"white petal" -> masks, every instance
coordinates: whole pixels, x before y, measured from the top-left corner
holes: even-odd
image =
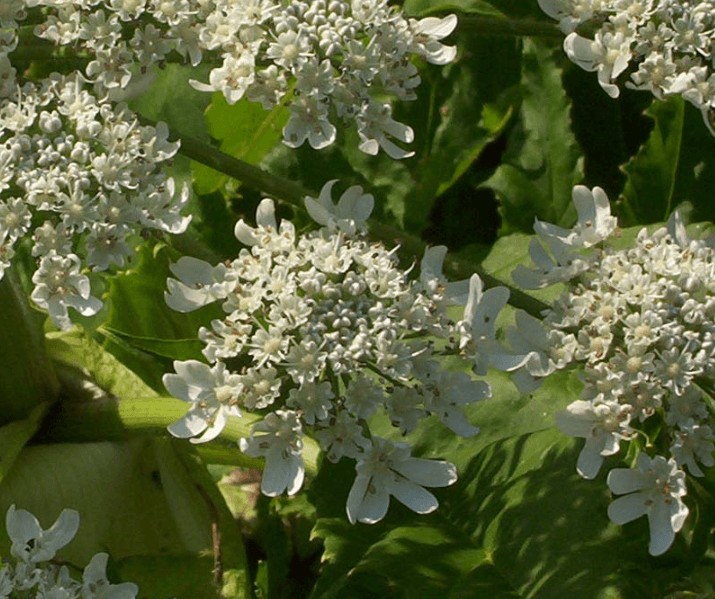
[[[261,489],[263,494],[273,497],[281,494],[284,490],[288,490],[288,494],[293,494],[297,492],[302,485],[304,477],[304,469],[301,457],[293,454],[286,456],[283,455],[283,450],[276,446],[270,450],[266,456],[265,468],[262,476]]]
[[[13,542],[13,545],[18,544],[23,546],[31,539],[39,537],[42,531],[38,521],[32,513],[22,509],[15,509],[15,505],[11,505],[6,515],[6,528],[8,535]],[[13,555],[19,556],[13,552]]]
[[[653,503],[648,514],[650,533],[649,553],[654,556],[660,555],[666,551],[671,545],[675,537],[675,533],[671,525],[670,510],[668,505],[663,501],[658,500]]]
[[[592,49],[592,41],[586,38],[582,37],[575,33],[571,33],[565,39],[563,45],[565,51],[569,58],[579,66],[585,70],[592,71],[596,69],[595,56]]]
[[[456,467],[452,464],[448,462],[431,460],[418,458],[410,458],[393,465],[393,469],[407,478],[420,485],[431,487],[444,487],[453,484],[457,479]]]
[[[210,284],[212,281],[212,275],[214,267],[209,263],[189,256],[185,256],[170,265],[171,272],[186,285],[204,284]]]
[[[360,515],[361,506],[367,492],[367,489],[370,482],[370,477],[358,474],[349,492],[346,504],[346,511],[349,521],[353,524],[357,521]]]
[[[616,499],[608,506],[608,515],[611,521],[617,524],[621,525],[636,519],[640,517],[648,512],[648,506],[646,502],[649,495],[641,493],[633,493]]]
[[[419,514],[425,514],[430,513],[438,507],[438,501],[433,494],[429,492],[421,486],[407,479],[400,479],[392,484],[390,489],[395,498],[409,508]]]
[[[604,460],[600,451],[602,444],[600,440],[590,437],[587,440],[579,455],[577,463],[577,471],[582,477],[589,480],[596,477]]]
[[[425,33],[437,39],[441,39],[452,33],[456,27],[458,20],[454,13],[443,18],[430,17],[424,18],[418,21],[416,29],[418,32]]]
[[[206,429],[208,425],[203,414],[203,410],[190,410],[186,415],[177,421],[169,425],[167,428],[171,435],[180,438],[190,438],[202,433]]]
[[[167,281],[167,291],[164,295],[165,302],[170,308],[178,312],[187,313],[195,310],[216,300],[211,296],[209,288],[194,289],[185,285],[179,281],[169,278]]]
[[[265,227],[271,227],[275,230],[278,230],[275,214],[275,205],[272,199],[268,198],[264,198],[259,204],[256,213],[256,221],[257,225]]]
[[[210,426],[207,427],[203,434],[199,437],[190,439],[190,443],[196,444],[205,443],[211,441],[220,435],[226,423],[226,415],[223,409],[220,409],[216,411],[214,423]]]
[[[254,229],[248,225],[241,219],[236,224],[234,228],[234,235],[239,241],[245,245],[250,246],[256,245],[258,243],[258,239],[255,235]]]
[[[80,520],[80,516],[77,511],[70,509],[64,509],[54,524],[45,532],[46,541],[47,545],[51,545],[55,551],[64,546],[72,540],[78,531]]]
[[[389,494],[387,490],[384,486],[380,485],[375,488],[373,492],[368,491],[364,496],[357,511],[357,520],[364,523],[373,524],[383,519],[387,512],[389,505]]]
[[[647,487],[648,483],[640,471],[626,468],[619,468],[610,471],[607,478],[607,484],[610,490],[616,494],[624,494],[638,491]]]
[[[185,380],[188,386],[189,394],[191,398],[193,391],[212,389],[215,383],[215,378],[211,369],[208,365],[196,360],[178,361],[172,363],[177,374]]]

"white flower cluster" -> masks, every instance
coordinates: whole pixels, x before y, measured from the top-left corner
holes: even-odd
[[[91,295],[90,282],[83,270],[104,271],[113,266],[122,266],[133,251],[133,242],[142,231],[151,229],[173,233],[183,232],[190,220],[179,213],[188,199],[188,188],[177,193],[174,181],[161,169],[176,153],[178,144],[167,141],[168,131],[165,125],[143,126],[123,105],[113,105],[87,91],[80,77],[55,75],[38,84],[26,83],[0,99],[0,279],[10,263],[16,244],[25,237],[32,237],[32,254],[38,261],[32,298],[37,305],[47,309],[57,326],[70,327],[69,306],[84,315],[94,315],[101,306],[101,301]]]
[[[188,414],[168,428],[173,435],[197,442],[210,441],[221,432],[228,416],[240,416],[243,411],[266,415],[240,443],[241,450],[249,456],[266,458],[261,489],[266,496],[297,492],[304,481],[303,438],[307,433],[315,438],[329,460],[336,462],[344,457],[357,461],[357,476],[346,503],[349,521],[376,522],[386,515],[390,494],[418,513],[429,513],[437,507],[437,499],[422,487],[450,486],[457,478],[454,465],[411,457],[409,446],[372,436],[369,423],[373,416],[382,413],[404,434],[414,430],[421,419],[435,413],[453,432],[467,437],[479,431],[467,421],[463,408],[467,404],[490,396],[490,386],[463,373],[444,370],[437,358],[443,354],[460,352],[454,341],[458,328],[446,315],[447,304],[466,300],[466,285],[446,282],[440,271],[446,248],[434,248],[425,254],[420,280],[410,281],[398,265],[393,251],[364,239],[364,227],[374,201],[357,186],[349,188],[335,205],[331,199],[332,181],[324,187],[318,199],[306,198],[307,211],[323,228],[299,236],[290,221],[277,223],[272,200],[263,200],[258,209],[255,228],[240,220],[235,227],[236,237],[246,246],[235,260],[215,266],[190,257],[181,258],[171,269],[178,279],[168,279],[167,304],[183,313],[220,300],[226,316],[199,331],[209,365],[195,360],[174,362],[176,374],[166,374],[163,382],[171,394],[190,403]]]
[[[539,0],[540,6],[546,13],[560,21],[562,31],[567,34],[563,46],[570,59],[584,69],[597,72],[600,85],[612,98],[619,95],[618,80],[628,74],[626,87],[650,91],[657,99],[679,94],[700,110],[710,131],[715,133],[715,0]],[[583,32],[591,27],[595,29],[592,36],[584,37]]]
[[[554,371],[574,365],[582,366],[583,395],[555,417],[559,427],[566,434],[586,439],[578,460],[577,471],[588,480],[597,476],[605,457],[617,454],[623,441],[633,441],[641,450],[636,470],[611,470],[607,481],[613,493],[630,495],[615,501],[608,512],[614,522],[623,523],[648,513],[651,531],[650,553],[657,555],[667,550],[689,511],[681,499],[685,492],[685,468],[691,476],[704,476],[701,468],[714,466],[715,436],[704,389],[712,391],[715,380],[715,247],[708,240],[689,240],[677,212],[667,227],[651,232],[643,227],[631,248],[619,249],[603,242],[617,228],[603,190],[578,187],[573,191],[580,215],[578,226],[568,231],[537,221],[538,240],[534,240],[531,253],[539,268],[515,270],[514,277],[521,285],[532,288],[568,280],[567,290],[544,315],[543,324],[522,312],[516,314],[516,328],[507,332],[513,355],[494,356],[492,363],[506,369],[516,369],[515,380],[523,390],[533,389],[541,379]]]
[[[0,561],[0,597],[12,599],[16,598],[33,597],[48,599],[135,599],[139,588],[133,583],[112,584],[106,579],[107,553],[96,553],[84,569],[81,582],[74,579],[67,566],[57,566],[52,561],[58,551],[72,540],[79,528],[79,515],[75,510],[64,509],[55,523],[48,530],[43,530],[35,516],[26,510],[16,509],[13,504],[6,514],[6,528],[12,544],[10,551],[14,561]]]
[[[385,93],[403,100],[413,100],[420,78],[411,56],[419,56],[438,66],[454,60],[456,49],[439,43],[456,28],[457,17],[406,19],[385,0],[317,0],[313,1],[245,0],[27,0],[27,7],[44,7],[46,20],[35,27],[35,34],[56,44],[82,47],[92,56],[85,73],[100,93],[125,89],[135,77],[151,76],[150,66],[163,63],[173,52],[197,66],[206,54],[219,56],[223,64],[211,71],[208,84],[193,81],[194,88],[205,91],[221,91],[231,104],[245,96],[269,109],[283,102],[290,106],[290,118],[284,129],[284,143],[293,148],[307,141],[314,149],[331,145],[336,137],[335,121],[355,121],[360,138],[360,150],[374,155],[381,148],[395,159],[413,155],[393,142],[411,143],[413,139],[413,129],[392,119],[392,106],[384,100]],[[13,0],[0,11],[0,22],[12,32],[26,15],[24,3]]]

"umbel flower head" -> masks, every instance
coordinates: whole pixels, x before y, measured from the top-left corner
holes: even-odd
[[[574,189],[574,199],[581,202],[579,222],[570,232],[539,221],[535,227],[538,235],[530,247],[537,269],[518,268],[513,278],[523,286],[537,288],[561,281],[567,289],[539,321],[522,312],[516,314],[516,327],[506,333],[512,349],[492,357],[492,364],[515,372],[515,381],[525,392],[533,389],[553,371],[578,366],[583,384],[582,396],[556,415],[556,423],[565,434],[585,439],[576,470],[588,480],[597,476],[606,457],[619,454],[623,445],[638,437],[648,439],[634,471],[612,470],[607,481],[614,494],[633,493],[615,501],[608,513],[614,522],[623,523],[647,513],[651,532],[650,552],[655,555],[666,551],[688,514],[682,499],[686,492],[685,473],[703,477],[703,467],[714,466],[715,436],[704,389],[713,389],[715,370],[715,250],[710,240],[689,239],[677,212],[665,228],[640,230],[630,247],[618,249],[607,242],[617,228],[603,191],[596,187],[591,191],[580,186]],[[583,203],[590,197],[590,209]]]
[[[111,584],[106,577],[107,553],[96,553],[84,569],[81,581],[74,580],[67,566],[57,566],[52,561],[56,554],[73,539],[79,527],[80,516],[75,510],[65,509],[49,529],[43,530],[37,518],[28,511],[16,508],[12,504],[6,515],[6,529],[11,542],[11,559],[3,559],[0,565],[0,597],[27,597],[91,599],[135,599],[139,588],[133,583]]]
[[[622,81],[629,88],[647,90],[660,99],[674,95],[680,95],[702,112],[704,120],[711,132],[715,135],[715,66],[713,52],[715,45],[715,7],[712,0],[691,1],[673,0],[539,0],[540,7],[548,14],[559,20],[562,31],[567,34],[563,47],[570,59],[585,70],[596,72],[601,86],[611,97],[618,97]],[[594,29],[593,33],[585,36],[583,30]]]
[[[305,434],[314,437],[329,460],[355,459],[357,476],[346,505],[350,521],[375,522],[384,516],[391,495],[420,514],[435,510],[438,500],[423,487],[444,487],[457,480],[453,464],[411,457],[408,444],[394,443],[371,434],[370,418],[382,412],[402,434],[412,431],[423,418],[434,415],[458,435],[469,436],[479,432],[466,418],[463,406],[491,395],[489,386],[463,373],[446,371],[438,359],[442,354],[461,352],[454,341],[458,326],[447,316],[447,305],[466,300],[466,285],[447,283],[440,271],[444,247],[427,251],[420,279],[410,280],[391,250],[365,239],[365,225],[374,201],[358,187],[350,187],[335,204],[330,196],[334,181],[324,187],[318,199],[306,199],[307,212],[323,227],[300,235],[290,221],[277,221],[273,200],[263,200],[257,210],[255,227],[240,219],[235,228],[236,237],[246,246],[235,260],[215,266],[186,256],[172,266],[177,279],[168,279],[167,304],[184,313],[214,301],[220,301],[226,316],[199,330],[208,364],[194,360],[174,362],[176,373],[163,376],[166,389],[189,404],[188,414],[168,428],[173,435],[201,443],[218,436],[228,417],[250,412],[263,415],[248,438],[240,439],[240,449],[249,456],[266,458],[261,491],[270,496],[298,492],[304,480],[303,449]]]
[[[412,57],[419,57],[432,64],[443,65],[453,61],[457,50],[440,42],[456,28],[456,15],[418,19],[407,18],[385,0],[289,0],[179,0],[172,2],[126,2],[27,0],[28,7],[37,8],[35,34],[56,44],[82,48],[92,56],[84,74],[101,96],[108,92],[116,97],[152,76],[152,66],[162,64],[172,55],[189,60],[194,67],[206,58],[221,64],[210,71],[207,82],[192,81],[196,90],[221,92],[231,105],[244,97],[269,109],[283,103],[289,107],[290,117],[283,131],[284,143],[295,148],[307,142],[316,150],[334,143],[340,123],[355,122],[361,150],[374,155],[381,149],[395,159],[413,155],[399,145],[413,142],[413,129],[393,119],[387,96],[413,101],[420,78]],[[6,55],[17,45],[16,27],[28,14],[17,2],[18,9],[7,10],[7,30],[12,33]],[[0,45],[0,76],[3,71],[3,51]]]
[[[81,77],[55,75],[39,84],[18,85],[5,97],[0,97],[0,279],[10,264],[17,245],[25,239],[31,243],[31,252],[38,262],[38,267],[32,278],[35,287],[31,297],[39,307],[46,308],[57,327],[70,327],[68,307],[86,316],[95,314],[103,304],[92,293],[86,270],[97,272],[123,266],[133,252],[133,245],[145,229],[180,234],[190,221],[179,213],[188,199],[188,188],[177,191],[174,182],[161,168],[175,155],[179,145],[168,141],[168,130],[165,125],[142,126],[124,105],[114,105],[89,93]]]

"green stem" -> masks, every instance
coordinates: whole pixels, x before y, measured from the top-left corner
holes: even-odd
[[[477,15],[459,15],[458,31],[487,36],[534,37],[561,39],[565,37],[555,24],[551,23],[528,19],[511,19],[499,17],[492,17]]]
[[[256,166],[244,162],[226,154],[209,144],[190,138],[172,136],[172,140],[181,142],[180,153],[200,163],[241,181],[248,186],[278,198],[299,208],[304,210],[304,198],[308,196],[317,197],[317,193],[289,180],[274,175]],[[483,280],[487,287],[504,286],[511,290],[510,304],[539,318],[542,312],[549,306],[501,280],[488,274],[478,265],[471,262],[467,263],[452,256],[446,259],[444,265],[445,274],[452,278],[468,278],[476,272]],[[381,223],[373,219],[369,222],[370,234],[374,238],[392,245],[396,243],[400,245],[404,253],[414,256],[423,255],[427,245],[417,237],[392,226]],[[151,120],[140,118],[143,123],[155,125]]]
[[[52,365],[45,350],[42,326],[44,319],[30,309],[25,293],[12,269],[7,269],[0,281],[0,350],[0,425],[27,417],[34,407],[44,401],[54,401],[57,396],[59,385]]]

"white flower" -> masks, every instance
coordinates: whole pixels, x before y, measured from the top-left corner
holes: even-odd
[[[442,65],[452,62],[456,56],[457,50],[455,46],[445,46],[438,41],[451,34],[457,25],[457,16],[453,14],[442,18],[428,17],[417,21],[410,18],[410,23],[415,37],[413,44],[413,51],[425,57],[427,61],[433,64]]]
[[[260,203],[256,211],[256,228],[248,226],[241,218],[236,224],[234,230],[234,234],[239,241],[248,246],[252,246],[269,242],[271,236],[279,231],[275,215],[275,205],[274,201],[268,198],[264,198]],[[292,232],[292,224],[287,221],[281,221],[280,232]]]
[[[464,437],[474,436],[479,432],[479,428],[469,423],[464,412],[463,406],[491,396],[491,388],[487,382],[474,380],[463,372],[456,372],[438,371],[437,375],[426,386],[429,393],[425,405],[430,412],[437,414],[443,423],[455,433]]]
[[[665,552],[673,542],[675,533],[682,528],[689,511],[681,498],[686,494],[685,473],[678,468],[674,459],[667,460],[663,457],[658,455],[652,458],[641,452],[637,460],[637,469],[615,469],[610,471],[607,480],[608,485],[612,492],[624,496],[616,499],[609,505],[608,512],[609,517],[614,523],[622,525],[644,515],[648,516],[650,531],[649,554],[656,556]]]
[[[85,568],[83,572],[82,599],[134,599],[138,592],[138,588],[136,584],[130,582],[118,584],[112,584],[107,580],[106,571],[107,562],[109,557],[107,553],[98,553],[93,556],[90,562]]]
[[[688,419],[674,435],[674,441],[670,449],[672,455],[680,467],[687,466],[690,474],[694,476],[705,476],[695,460],[700,462],[707,467],[712,467],[715,463],[713,452],[715,448],[715,436],[710,426],[697,424],[693,419]]]
[[[364,228],[374,206],[374,197],[370,194],[364,194],[361,186],[351,186],[341,195],[337,203],[333,203],[331,195],[333,186],[338,180],[331,180],[324,185],[317,200],[311,197],[305,197],[305,203],[306,209],[313,220],[319,224],[327,227],[332,230],[336,228],[350,234],[354,234],[356,230]]]
[[[499,313],[506,303],[509,297],[509,290],[505,287],[495,287],[484,291],[482,279],[476,274],[470,278],[469,293],[464,312],[462,324],[462,337],[460,341],[460,346],[473,361],[473,369],[476,374],[484,375],[490,363],[491,355],[504,353],[501,345],[496,340],[496,320]]]
[[[434,292],[439,289],[448,303],[460,305],[466,305],[469,297],[470,283],[469,279],[453,282],[448,282],[443,272],[443,264],[447,254],[448,248],[445,246],[431,246],[426,249],[420,264],[420,280],[427,290]]]
[[[438,507],[438,500],[423,487],[442,487],[452,485],[457,479],[456,470],[453,464],[447,462],[430,460],[411,457],[409,447],[402,443],[395,444],[384,439],[374,438],[372,446],[358,462],[356,466],[357,475],[349,493],[346,510],[350,522],[376,523],[385,516],[389,503],[389,497],[393,496],[407,507],[420,514],[430,513]]]
[[[167,291],[164,295],[167,305],[174,310],[184,313],[192,311],[215,301],[226,297],[228,291],[221,285],[222,277],[226,270],[223,265],[213,266],[206,262],[192,257],[185,256],[180,258],[177,262],[170,265],[170,270],[178,279],[167,279]]]
[[[199,437],[190,439],[192,443],[202,443],[215,439],[225,427],[227,416],[241,416],[240,411],[237,406],[242,391],[242,387],[239,375],[227,372],[224,363],[219,363],[213,367],[194,360],[189,360],[184,362],[174,361],[174,368],[177,374],[164,374],[162,381],[169,392],[177,398],[191,403],[191,407],[185,416],[167,427],[172,435],[182,438]]]
[[[57,551],[66,545],[74,538],[79,526],[79,514],[76,510],[64,509],[53,525],[47,530],[42,529],[36,517],[26,510],[17,509],[11,504],[6,516],[6,528],[12,544],[10,552],[13,556],[29,564],[35,564],[53,559]]]
[[[41,259],[39,267],[32,277],[35,288],[31,295],[32,300],[39,306],[48,310],[50,316],[56,325],[64,330],[71,327],[71,322],[68,315],[68,307],[72,307],[84,316],[90,316],[96,314],[102,306],[102,302],[91,295],[89,279],[84,275],[80,274],[80,259],[75,255],[61,256],[52,250]]]
[[[633,430],[629,427],[630,417],[630,406],[623,406],[614,401],[605,400],[600,398],[596,401],[575,400],[565,410],[558,412],[555,417],[558,428],[565,434],[586,439],[586,442],[579,455],[577,466],[578,474],[587,479],[592,479],[596,477],[605,457],[616,454],[620,448],[620,441],[632,437]]]
[[[520,263],[512,273],[512,278],[517,285],[526,289],[538,289],[549,286],[555,283],[567,281],[575,277],[588,269],[590,265],[588,259],[581,255],[577,254],[574,248],[555,237],[550,236],[542,239],[549,251],[536,237],[530,241],[529,250],[530,257],[536,267],[535,269],[529,269]]]
[[[587,248],[599,243],[613,234],[617,225],[617,219],[611,215],[610,203],[606,194],[600,187],[595,187],[591,190],[581,185],[575,185],[572,192],[572,199],[578,214],[578,222],[572,229],[568,230],[537,220],[533,230],[542,237],[555,237],[568,246],[579,248]]]
[[[288,495],[293,495],[301,488],[304,478],[304,468],[301,452],[303,447],[302,436],[302,428],[297,412],[284,410],[277,410],[266,415],[265,419],[253,426],[250,439],[242,438],[239,443],[242,452],[252,457],[266,457],[261,484],[262,493],[272,498],[286,491]]]

